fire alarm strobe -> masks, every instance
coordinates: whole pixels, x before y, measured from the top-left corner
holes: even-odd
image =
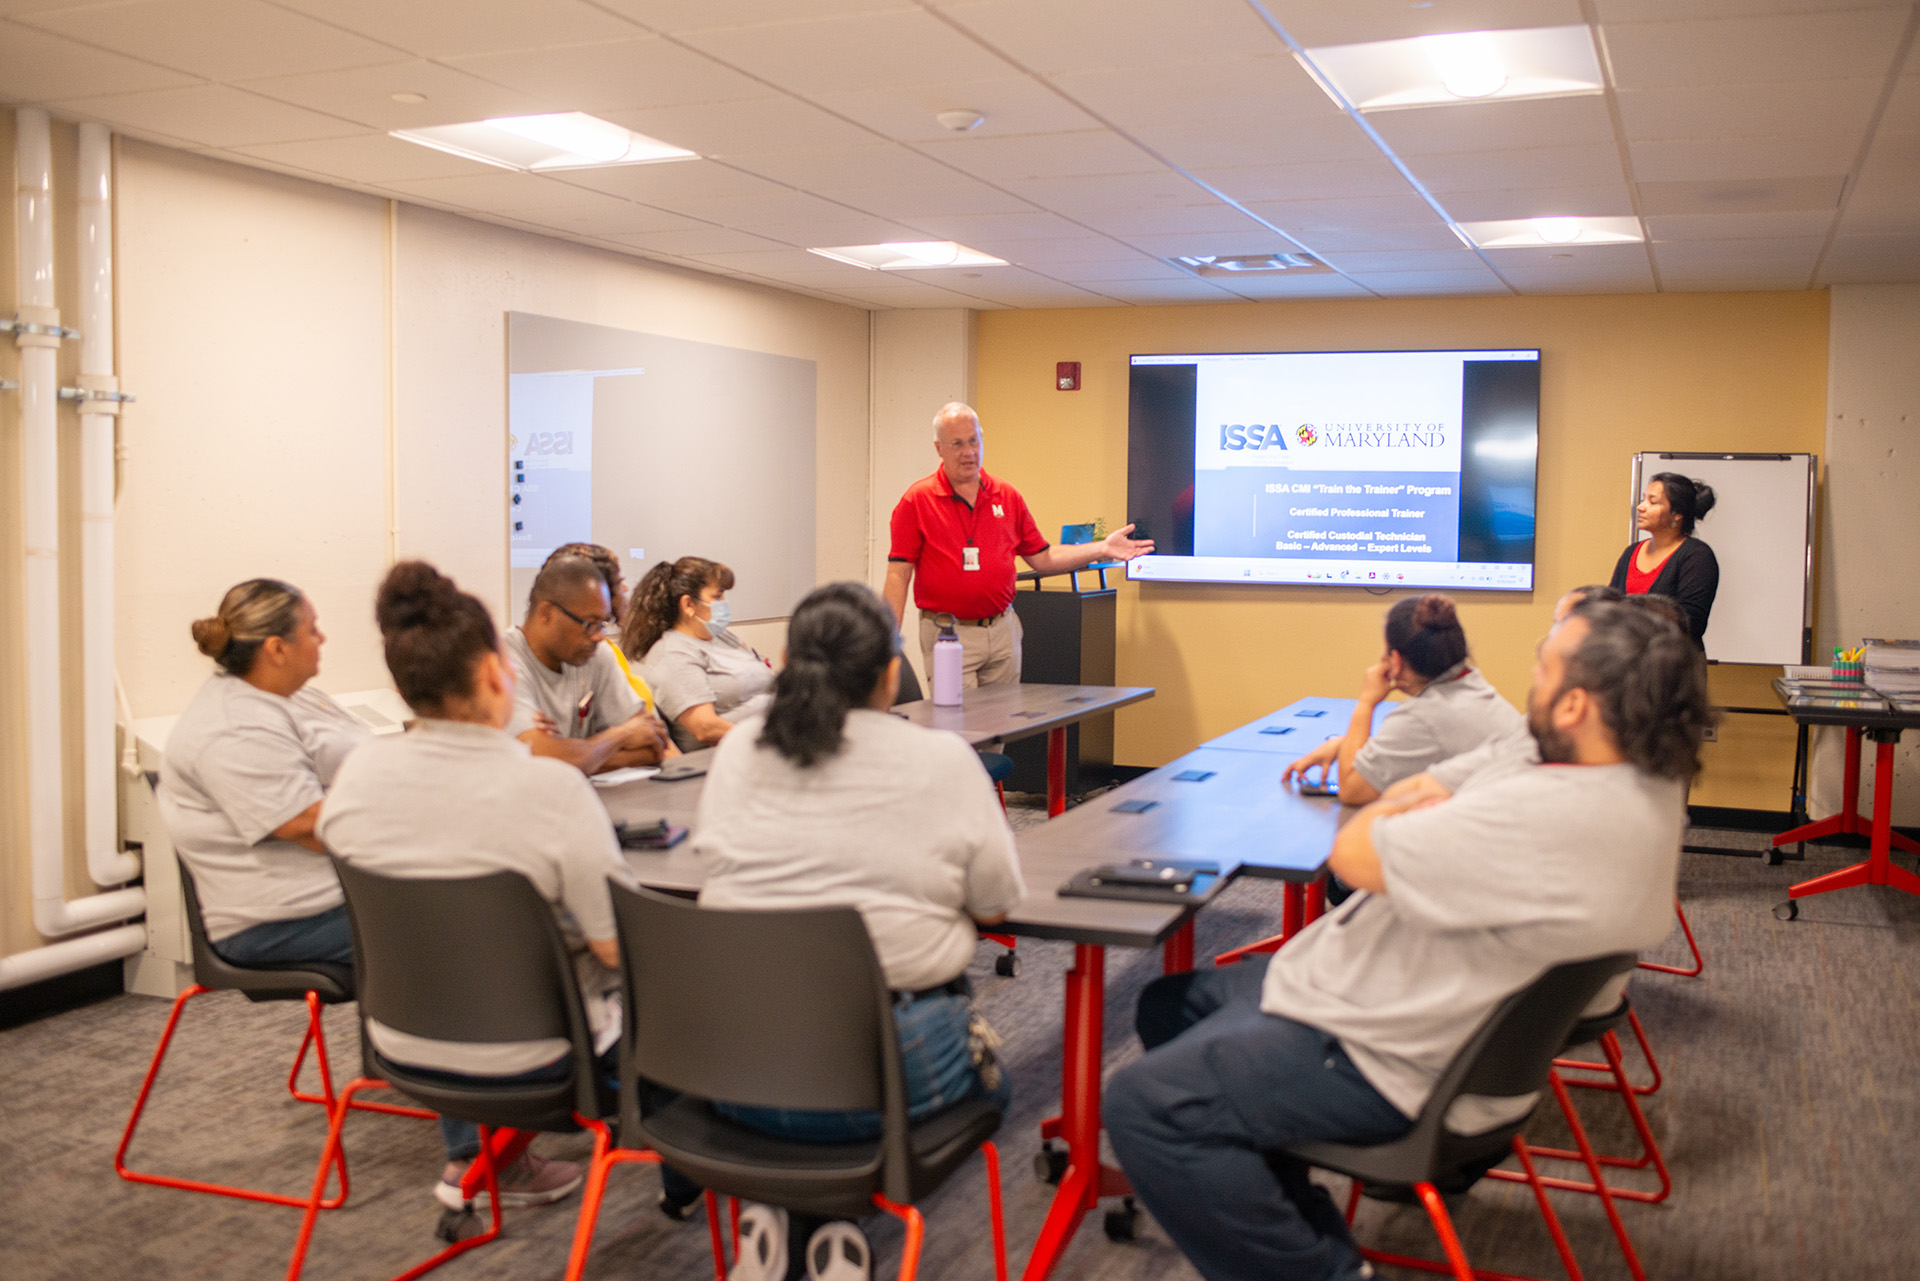
[[[1056,366],[1056,387],[1062,391],[1074,391],[1080,389],[1080,377],[1081,369],[1080,362],[1058,362]]]

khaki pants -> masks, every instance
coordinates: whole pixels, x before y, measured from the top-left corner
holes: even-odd
[[[1022,629],[1016,612],[1010,609],[983,625],[962,621],[954,629],[963,646],[963,689],[972,689],[982,685],[1019,683],[1021,678]],[[927,679],[926,697],[932,698],[933,645],[940,631],[938,615],[923,611],[920,616],[920,641]]]

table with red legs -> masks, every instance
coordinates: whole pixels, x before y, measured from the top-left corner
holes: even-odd
[[[929,699],[900,704],[892,710],[915,724],[957,732],[972,746],[984,747],[1046,733],[1048,737],[1048,816],[1059,816],[1066,810],[1065,777],[1067,727],[1154,696],[1154,687],[1033,684],[985,685],[965,692],[960,706],[938,706]]]
[[[1776,680],[1773,687],[1791,714],[1801,724],[1838,726],[1847,730],[1842,803],[1839,813],[1780,834],[1772,841],[1775,847],[1838,834],[1865,835],[1870,841],[1868,860],[1792,885],[1788,900],[1774,909],[1777,917],[1790,920],[1797,916],[1799,899],[1857,886],[1881,885],[1920,896],[1920,877],[1891,862],[1892,848],[1920,855],[1920,844],[1892,830],[1893,767],[1895,747],[1903,730],[1920,729],[1920,711],[1902,711],[1893,700],[1864,689],[1857,700],[1808,695],[1787,682]],[[1875,744],[1873,813],[1870,819],[1859,813],[1863,738]]]
[[[1318,879],[1338,825],[1340,806],[1330,800],[1305,798],[1279,781],[1279,767],[1266,755],[1200,748],[1081,806],[1060,818],[1019,834],[1019,849],[1030,895],[1003,927],[1011,933],[1072,941],[1075,955],[1065,983],[1061,1111],[1042,1123],[1043,1151],[1037,1164],[1044,1177],[1059,1180],[1055,1196],[1023,1274],[1023,1281],[1039,1281],[1051,1272],[1086,1216],[1104,1198],[1128,1196],[1132,1191],[1123,1173],[1100,1160],[1106,948],[1162,946],[1165,973],[1189,970],[1193,963],[1193,918],[1199,907],[1058,896],[1052,889],[1086,866],[1143,857],[1207,860],[1221,865],[1220,886],[1241,875],[1280,877],[1300,886]],[[1124,1235],[1132,1223],[1131,1207],[1108,1216],[1109,1234]],[[1143,812],[1126,812],[1115,807],[1132,802],[1151,803]]]

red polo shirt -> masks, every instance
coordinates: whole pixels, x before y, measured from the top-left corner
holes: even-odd
[[[892,513],[890,560],[915,564],[914,603],[924,612],[948,612],[961,619],[979,619],[1001,614],[1012,605],[1015,590],[1016,556],[1033,556],[1049,548],[1019,492],[982,471],[976,506],[954,492],[942,467],[908,488]],[[979,549],[979,570],[965,570],[963,549],[971,544]]]

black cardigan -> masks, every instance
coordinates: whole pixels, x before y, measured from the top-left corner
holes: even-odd
[[[1692,638],[1697,647],[1704,649],[1703,639],[1717,592],[1720,571],[1712,548],[1696,537],[1688,536],[1672,553],[1650,586],[1649,593],[1670,596],[1683,608],[1691,623]],[[1610,584],[1624,592],[1630,561],[1640,544],[1636,542],[1629,545],[1618,559]]]

